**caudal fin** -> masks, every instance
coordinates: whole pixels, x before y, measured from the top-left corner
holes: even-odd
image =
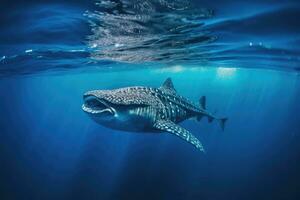
[[[225,124],[228,119],[229,118],[221,118],[220,120],[219,118],[220,124],[222,130],[223,132],[225,128]]]

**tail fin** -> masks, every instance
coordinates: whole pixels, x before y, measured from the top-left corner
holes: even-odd
[[[206,96],[202,96],[199,101],[200,107],[200,108],[205,109],[206,109]]]
[[[229,118],[221,118],[220,120],[219,118],[220,124],[222,130],[223,132],[225,128],[225,124],[228,119]]]

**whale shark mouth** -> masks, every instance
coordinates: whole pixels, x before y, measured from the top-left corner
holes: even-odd
[[[115,110],[110,106],[108,102],[107,103],[104,99],[100,99],[94,96],[90,96],[84,96],[84,104],[82,105],[82,109],[86,112],[92,114],[109,114],[113,115],[115,114]]]

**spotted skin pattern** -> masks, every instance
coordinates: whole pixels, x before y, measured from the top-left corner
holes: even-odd
[[[158,120],[154,125],[157,129],[168,132],[174,134],[179,137],[185,140],[193,145],[198,149],[203,152],[205,152],[205,151],[200,141],[193,135],[190,132],[183,128],[173,122],[169,120]]]

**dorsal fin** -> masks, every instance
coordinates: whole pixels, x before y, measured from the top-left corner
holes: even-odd
[[[164,81],[164,82],[161,87],[162,88],[170,90],[174,92],[176,92],[175,88],[174,87],[173,83],[170,77],[168,78]]]
[[[202,109],[206,109],[206,97],[204,96],[202,96],[199,101],[200,107]]]

